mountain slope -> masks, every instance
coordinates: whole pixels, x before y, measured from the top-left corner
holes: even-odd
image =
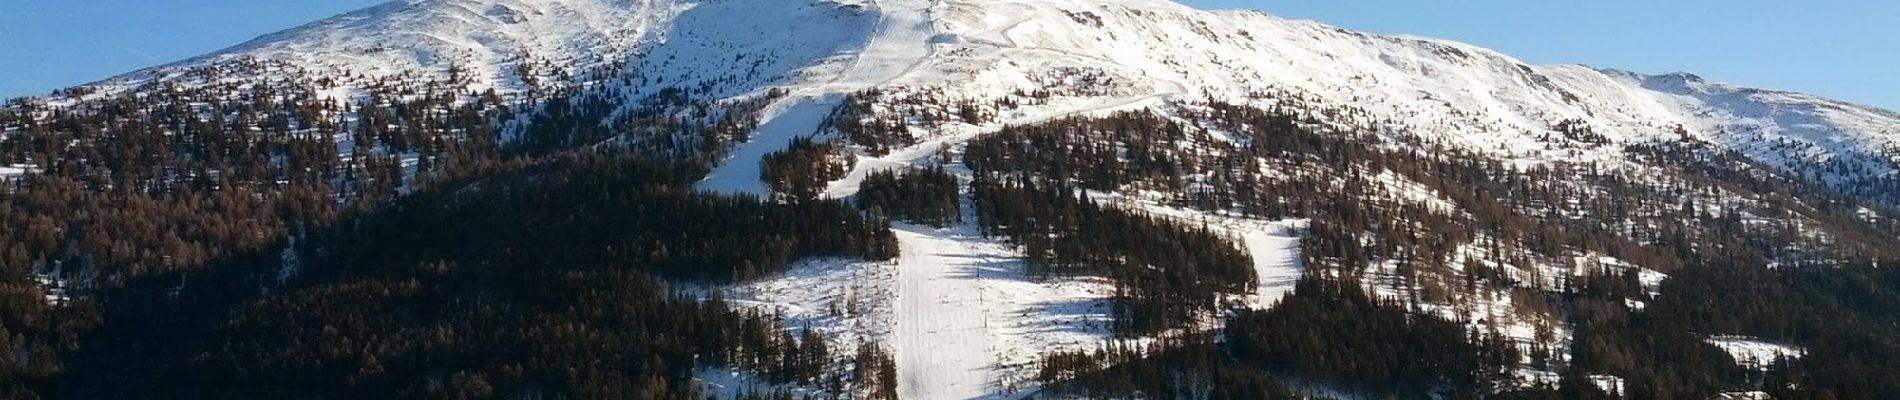
[[[1647,75],[1575,65],[1535,66],[1474,46],[1435,39],[1369,34],[1247,11],[1203,11],[1165,1],[991,0],[424,0],[390,3],[268,36],[221,52],[20,103],[0,115],[2,145],[1,174],[19,178],[43,171],[62,180],[28,186],[113,207],[126,192],[148,193],[157,203],[252,224],[196,236],[202,225],[237,224],[213,217],[123,233],[46,200],[19,204],[31,254],[0,261],[49,282],[126,280],[192,269],[242,250],[295,255],[303,233],[373,209],[409,193],[509,186],[492,176],[522,169],[560,177],[549,161],[600,156],[667,157],[698,192],[772,197],[771,205],[837,205],[820,200],[855,200],[876,172],[942,166],[952,203],[981,208],[942,228],[897,224],[893,260],[848,261],[853,283],[817,278],[843,274],[821,259],[789,277],[771,277],[791,259],[711,261],[772,290],[735,297],[788,318],[786,325],[830,335],[832,349],[892,342],[892,392],[927,398],[1011,397],[1046,380],[1033,376],[1053,357],[1105,347],[1157,346],[1220,327],[1230,314],[1266,310],[1295,280],[1352,278],[1372,297],[1353,306],[1436,316],[1435,341],[1482,337],[1523,351],[1503,360],[1531,382],[1554,381],[1578,340],[1605,340],[1598,321],[1567,305],[1582,283],[1609,287],[1589,297],[1627,315],[1653,301],[1663,276],[1708,259],[1769,265],[1839,265],[1889,255],[1896,226],[1879,204],[1900,204],[1894,171],[1900,114],[1816,97],[1708,82],[1689,74]],[[664,259],[680,245],[632,243],[605,249]],[[1170,254],[1230,256],[1180,274]],[[809,179],[813,199],[774,190],[780,179]],[[1593,380],[1614,381],[1641,372],[1590,365]],[[131,261],[93,261],[73,248],[93,249]],[[180,234],[213,250],[177,253]],[[547,229],[593,219],[555,213]],[[295,286],[300,268],[285,267],[274,284]],[[999,220],[996,202],[1031,210]],[[228,208],[249,196],[270,201],[235,212]],[[77,233],[62,237],[51,222],[70,219]],[[878,207],[863,208],[873,225],[887,222]],[[1061,268],[1101,270],[1051,278]],[[172,195],[203,192],[219,201]]]
[[[709,100],[757,93],[769,88],[787,88],[796,94],[766,113],[765,148],[745,147],[715,177],[749,176],[751,158],[815,126],[815,119],[837,103],[822,97],[889,85],[939,87],[952,96],[983,98],[1016,91],[1050,91],[1088,103],[1133,107],[1139,102],[1205,98],[1242,99],[1258,93],[1290,93],[1361,111],[1360,119],[1380,121],[1419,137],[1526,160],[1601,159],[1617,152],[1574,152],[1546,138],[1558,123],[1576,119],[1616,143],[1674,140],[1678,129],[1787,170],[1824,170],[1823,179],[1836,184],[1891,178],[1900,149],[1900,113],[1816,97],[1709,82],[1688,74],[1648,75],[1574,65],[1532,66],[1493,51],[1438,39],[1368,34],[1250,11],[1202,11],[1163,1],[813,1],[434,0],[395,2],[270,35],[215,54],[106,81],[107,87],[184,78],[176,71],[244,59],[268,60],[332,79],[408,75],[442,80],[458,68],[474,89],[495,88],[504,93],[532,93],[536,88],[605,85],[632,100],[670,88],[701,88]],[[757,184],[714,182],[709,188],[759,194]],[[283,71],[265,68],[251,76],[220,76],[222,80],[269,79]],[[1058,114],[1095,108],[1071,107],[1039,111]]]

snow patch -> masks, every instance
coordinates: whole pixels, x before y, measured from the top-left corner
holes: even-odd
[[[1779,359],[1786,358],[1792,359],[1806,356],[1806,349],[1788,344],[1776,343],[1752,337],[1732,335],[1717,335],[1704,339],[1705,342],[1714,345],[1728,353],[1735,359],[1738,365],[1759,370],[1765,370]]]

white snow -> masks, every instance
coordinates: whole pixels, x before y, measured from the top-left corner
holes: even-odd
[[[728,303],[734,306],[768,312],[780,317],[788,328],[796,330],[810,329],[822,333],[836,360],[841,361],[853,354],[861,343],[887,343],[893,323],[892,300],[896,270],[891,262],[871,262],[834,258],[819,258],[800,261],[776,276],[719,289]],[[732,370],[705,368],[695,377],[716,399],[731,399],[748,392],[783,390],[800,395],[826,395],[812,388],[773,384],[752,374]],[[702,293],[708,288],[695,288],[690,286],[684,287]]]
[[[1022,257],[1008,244],[981,236],[971,221],[943,229],[899,223],[892,229],[899,239],[900,255],[894,263],[869,263],[838,260],[810,260],[780,276],[728,290],[730,302],[779,312],[791,326],[809,326],[834,336],[835,346],[854,346],[859,340],[887,343],[898,363],[900,393],[905,398],[934,399],[1011,398],[1033,392],[1033,364],[1048,352],[1090,350],[1111,339],[1109,307],[1114,284],[1101,279],[1079,278],[1038,281],[1028,277]],[[1203,218],[1212,227],[1225,229],[1254,256],[1262,282],[1256,293],[1243,299],[1251,307],[1269,307],[1288,291],[1300,275],[1296,239],[1305,226],[1305,220],[1266,222],[1236,218],[1204,217],[1192,211],[1153,206],[1147,211],[1175,218]],[[854,308],[840,318],[827,309]]]
[[[0,166],[0,183],[11,181],[18,179],[24,175],[31,173],[35,173],[39,170],[37,166],[30,164],[16,163],[4,166]],[[5,136],[0,136],[1,139]]]
[[[1740,365],[1754,369],[1765,370],[1776,361],[1782,358],[1800,358],[1806,354],[1806,350],[1793,345],[1771,342],[1752,337],[1731,335],[1718,335],[1703,339],[1708,343],[1716,346],[1729,353],[1736,361]]]
[[[1626,381],[1620,377],[1612,375],[1597,374],[1593,374],[1588,376],[1593,384],[1607,393],[1620,395],[1626,392]]]
[[[59,277],[57,273],[35,273],[31,275],[38,284],[44,292],[43,299],[47,305],[62,306],[70,302],[71,298],[66,280]]]
[[[1717,395],[1714,399],[1717,400],[1771,400],[1775,398],[1765,391],[1740,391],[1736,392],[1725,392]]]
[[[903,377],[899,386],[901,397],[925,399],[975,398],[992,391],[1000,383],[994,367],[999,362],[991,356],[999,350],[991,331],[994,322],[989,318],[995,306],[987,301],[983,280],[985,276],[999,277],[1011,269],[1001,264],[1012,262],[1009,252],[1000,246],[984,246],[939,232],[912,227],[896,230],[903,253],[899,260],[896,343],[898,369]]]
[[[805,260],[777,276],[728,288],[724,291],[727,301],[736,305],[753,307],[775,313],[784,319],[787,326],[797,329],[812,329],[824,333],[831,341],[831,346],[842,351],[855,350],[859,343],[887,341],[892,321],[892,286],[897,270],[891,263],[826,258]]]
[[[1278,303],[1282,297],[1291,292],[1304,271],[1301,262],[1299,238],[1307,222],[1303,220],[1290,220],[1272,224],[1268,230],[1258,226],[1241,231],[1242,242],[1255,263],[1255,269],[1258,285],[1250,307],[1257,309],[1266,309]]]
[[[829,394],[811,388],[776,384],[753,374],[720,369],[702,368],[694,374],[694,379],[706,392],[707,397],[714,400],[732,400],[747,394],[764,394],[782,391],[798,396],[822,398]]]
[[[1539,387],[1555,388],[1561,383],[1562,375],[1556,372],[1524,368],[1516,368],[1511,371],[1520,386],[1528,388]],[[1627,388],[1626,381],[1622,378],[1614,375],[1598,374],[1591,374],[1586,377],[1599,389],[1612,394],[1620,394],[1625,392]]]
[[[946,229],[904,225],[895,228],[902,249],[897,268],[894,348],[900,378],[900,397],[911,399],[963,399],[1007,396],[1013,386],[1025,381],[1027,371],[1015,371],[1039,359],[1045,352],[1088,349],[1108,338],[1108,300],[1113,288],[1108,282],[1084,280],[1041,282],[1029,280],[1020,257],[1008,245],[979,237],[972,225]]]

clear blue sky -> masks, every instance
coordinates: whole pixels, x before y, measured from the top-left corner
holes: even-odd
[[[1655,73],[1687,70],[1713,79],[1751,86],[1802,91],[1900,110],[1900,0],[1598,0],[1585,2],[1521,0],[1185,0],[1201,8],[1256,8],[1287,17],[1313,19],[1351,29],[1441,37],[1493,48],[1533,63],[1580,63]],[[0,0],[0,97],[30,95],[212,51],[264,34],[349,10],[376,4],[381,0]]]

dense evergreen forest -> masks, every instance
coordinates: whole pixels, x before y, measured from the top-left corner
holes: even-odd
[[[1621,332],[1626,339],[1707,332],[1736,333],[1803,345],[1808,354],[1791,362],[1774,365],[1763,378],[1763,388],[1779,399],[1879,399],[1900,392],[1900,383],[1891,378],[1900,375],[1900,331],[1900,271],[1871,264],[1851,265],[1838,268],[1749,268],[1745,266],[1714,264],[1685,271],[1663,285],[1663,293],[1654,306],[1630,317],[1630,329]],[[1654,363],[1652,367],[1681,365],[1677,363]]]
[[[885,215],[893,219],[940,227],[944,227],[960,222],[962,217],[961,198],[957,178],[938,165],[926,168],[897,171],[878,171],[866,175],[856,196],[858,206],[873,215]]]
[[[1309,279],[1301,281],[1294,294],[1269,311],[1241,313],[1230,320],[1225,333],[1235,355],[1254,364],[1357,390],[1396,393],[1431,393],[1437,391],[1466,398],[1491,393],[1493,384],[1503,380],[1499,374],[1518,360],[1518,354],[1498,334],[1480,335],[1454,323],[1437,319],[1411,317],[1401,306],[1381,305],[1363,293],[1355,282],[1337,282]]]
[[[853,159],[846,157],[841,146],[834,142],[821,142],[808,137],[799,137],[793,139],[784,149],[767,154],[762,158],[761,178],[775,195],[787,200],[800,202],[816,200],[824,191],[828,183],[844,177],[850,170]]]

